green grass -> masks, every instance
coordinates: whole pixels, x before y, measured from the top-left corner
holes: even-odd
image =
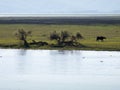
[[[19,43],[17,39],[15,38],[14,33],[17,30],[22,28],[26,30],[31,30],[32,32],[32,37],[30,37],[28,38],[29,42],[34,39],[34,40],[39,41],[47,41],[48,43],[52,43],[55,41],[50,41],[49,38],[50,33],[54,31],[60,32],[61,31],[67,31],[73,34],[77,33],[75,32],[79,32],[83,35],[84,39],[79,41],[82,45],[86,46],[87,47],[80,48],[76,47],[72,47],[56,48],[52,48],[48,46],[40,47],[30,47],[32,48],[49,49],[82,49],[99,50],[120,50],[120,25],[48,25],[32,24],[0,24],[0,45],[1,47],[17,44]],[[103,42],[96,42],[96,36],[104,36],[108,38]]]

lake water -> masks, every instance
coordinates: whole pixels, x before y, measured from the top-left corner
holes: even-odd
[[[5,49],[0,49],[0,90],[120,90],[120,52],[114,51],[80,51],[72,50],[74,51],[60,50],[31,50]]]

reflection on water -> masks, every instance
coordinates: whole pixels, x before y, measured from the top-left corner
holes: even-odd
[[[97,51],[80,51],[72,50],[74,51],[60,50],[26,50],[20,49],[22,50],[6,49],[0,49],[0,90],[120,90],[120,59],[119,61],[120,56],[120,52]]]
[[[25,56],[27,51],[28,50],[23,49],[19,49],[21,50],[18,50],[18,55],[20,55]]]
[[[24,57],[21,58],[23,59],[19,58],[22,56],[26,56],[27,50],[21,49],[17,51],[18,59],[16,61],[16,67],[17,71],[16,72],[20,74],[26,73],[25,72],[26,62],[26,58]]]

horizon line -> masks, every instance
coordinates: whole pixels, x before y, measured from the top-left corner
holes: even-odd
[[[60,14],[62,13],[58,14],[60,13],[56,14],[28,14],[22,13],[20,14],[0,14],[0,17],[5,17],[9,16],[7,17],[17,16],[15,17],[19,16],[17,17],[22,16],[20,17],[25,16],[34,16],[32,17],[41,16],[46,16],[44,17],[48,16],[52,16],[50,17],[54,16],[58,17],[56,16],[120,16],[119,12],[118,14],[110,13],[105,14],[107,13],[101,13],[103,14],[99,13],[95,14],[97,13],[93,14],[95,13],[89,13],[75,14],[70,13],[72,14]]]

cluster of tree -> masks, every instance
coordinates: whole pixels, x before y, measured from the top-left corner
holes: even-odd
[[[56,40],[57,41],[57,45],[67,46],[65,45],[70,46],[75,46],[79,44],[78,41],[78,40],[83,38],[81,34],[78,32],[74,35],[69,33],[70,32],[64,31],[62,31],[59,33],[55,31],[51,33],[49,38],[51,39],[49,40]],[[26,48],[31,47],[29,46],[34,44],[39,45],[43,45],[41,46],[45,45],[49,45],[48,44],[47,42],[41,42],[43,41],[36,42],[34,39],[32,43],[28,43],[27,38],[29,36],[31,36],[32,32],[30,31],[25,31],[24,29],[20,29],[16,31],[18,32],[15,33],[15,35],[19,41],[20,40],[22,42],[22,46],[24,46]]]
[[[70,32],[64,31],[60,31],[62,32],[58,33],[55,31],[51,33],[50,36],[50,40],[56,40],[58,45],[63,45],[74,46],[79,43],[77,41],[77,40],[82,39],[83,39],[83,37],[78,31],[75,35],[68,33]]]

